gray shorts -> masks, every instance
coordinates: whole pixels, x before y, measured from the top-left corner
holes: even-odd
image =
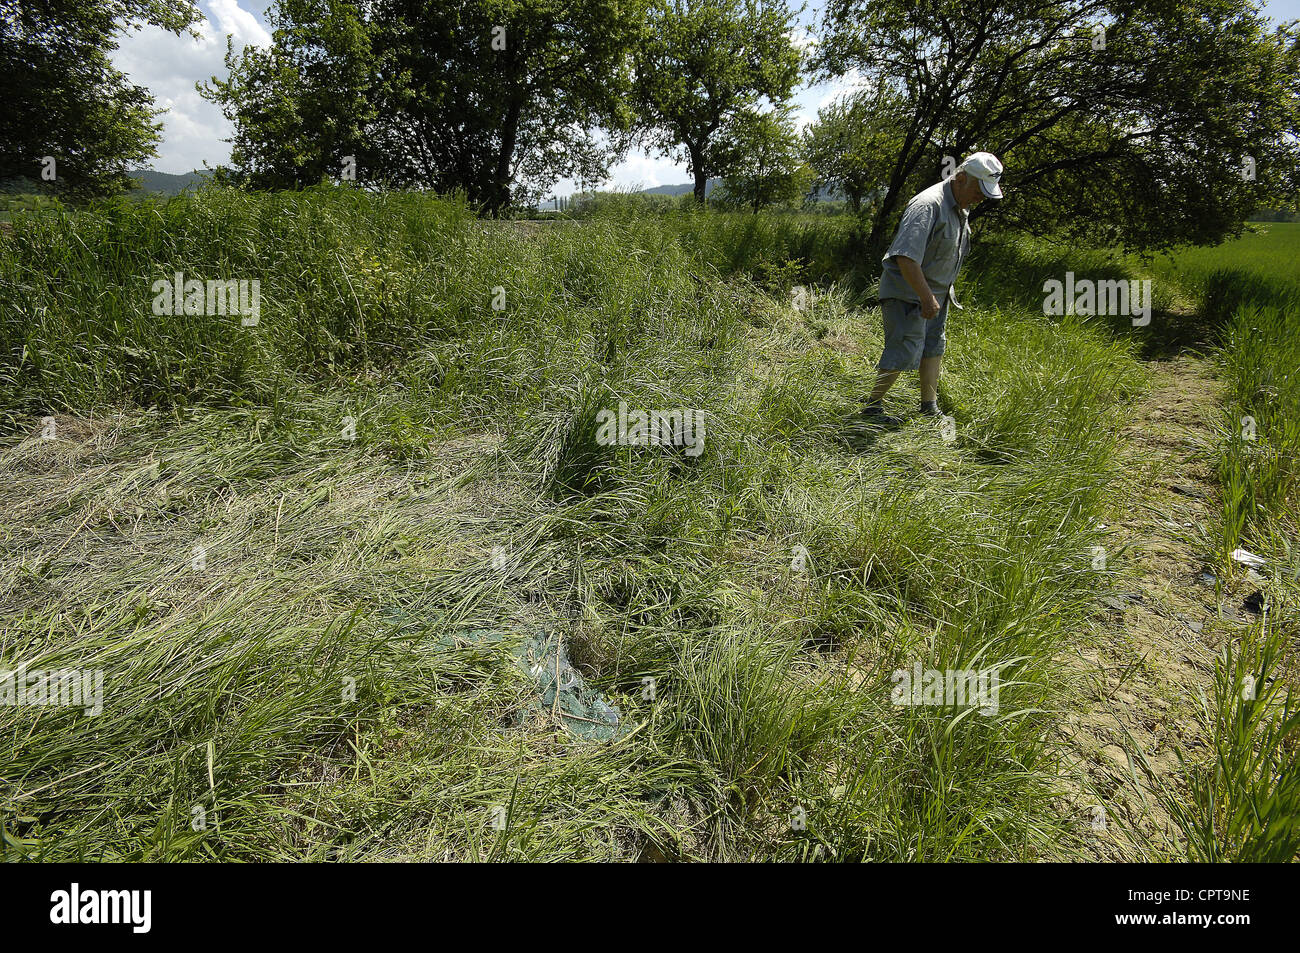
[[[884,332],[884,349],[878,365],[880,371],[903,371],[919,369],[921,359],[941,356],[945,349],[945,329],[948,310],[948,299],[946,295],[941,300],[939,313],[927,322],[921,316],[920,303],[891,298],[881,300]]]

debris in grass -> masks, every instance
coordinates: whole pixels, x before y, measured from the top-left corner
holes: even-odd
[[[533,681],[538,697],[532,706],[534,710],[551,713],[570,733],[587,740],[611,741],[621,738],[631,730],[620,725],[621,713],[598,691],[588,686],[582,676],[572,665],[562,639],[557,633],[541,628],[534,636],[526,639],[511,652],[516,665]],[[506,631],[493,629],[474,629],[434,636],[436,643],[447,651],[472,647],[492,650],[509,639]],[[419,617],[393,605],[382,614],[384,619],[397,625],[399,631],[420,627]],[[556,704],[557,684],[559,700]]]
[[[1220,605],[1218,609],[1218,616],[1220,620],[1228,622],[1239,623],[1242,621],[1236,610],[1230,606]]]
[[[1235,550],[1230,554],[1232,559],[1244,565],[1254,568],[1262,568],[1265,564],[1266,560],[1262,557],[1240,548]]]
[[[576,736],[589,740],[613,741],[623,737],[628,730],[620,725],[620,711],[605,700],[602,694],[586,684],[583,678],[572,665],[560,634],[540,629],[534,637],[524,642],[516,652],[516,659],[527,674],[533,679],[540,697],[539,707],[556,715],[561,724]]]
[[[1243,603],[1243,607],[1248,611],[1254,614],[1261,614],[1267,606],[1267,598],[1262,591],[1257,590],[1246,597]]]

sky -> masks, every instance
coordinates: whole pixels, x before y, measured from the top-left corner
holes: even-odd
[[[196,26],[201,38],[178,37],[152,26],[125,33],[112,59],[133,83],[150,88],[162,113],[163,139],[151,167],[160,172],[180,173],[228,162],[231,128],[216,105],[203,100],[195,88],[196,82],[225,74],[224,58],[228,36],[237,50],[248,44],[267,45],[271,42],[265,14],[272,0],[200,0],[198,5],[207,19]],[[613,169],[605,187],[629,190],[689,182],[685,162],[636,150]],[[818,110],[852,85],[852,76],[838,83],[800,87],[793,100],[796,119],[801,125],[814,119]],[[1300,19],[1300,0],[1268,0],[1263,7],[1277,21]],[[822,2],[812,0],[801,17],[796,42],[803,42],[820,13]],[[575,183],[563,179],[553,190],[559,195],[575,191]]]

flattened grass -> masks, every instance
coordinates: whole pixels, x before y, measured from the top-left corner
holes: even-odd
[[[21,291],[0,304],[9,428],[3,451],[3,600],[10,607],[0,665],[103,667],[109,689],[102,717],[32,707],[0,709],[0,809],[9,857],[190,859],[481,858],[1033,859],[1058,855],[1074,817],[1060,803],[1059,757],[1047,738],[1075,688],[1057,661],[1086,616],[1100,577],[1090,561],[1125,406],[1142,382],[1130,348],[1079,322],[1048,323],[1030,312],[969,309],[953,321],[942,399],[958,426],[952,444],[919,418],[860,453],[839,442],[840,425],[868,388],[880,343],[879,316],[829,287],[805,309],[701,263],[727,249],[668,220],[586,222],[530,231],[473,221],[454,203],[333,191],[264,198],[211,191],[172,202],[21,222],[0,250],[0,276]],[[613,747],[577,743],[531,706],[530,686],[510,661],[508,641],[541,624],[560,628],[578,668],[619,706],[636,732]],[[252,334],[213,317],[159,319],[148,312],[148,279],[174,271],[263,280],[263,322]],[[594,440],[593,412],[621,401],[647,409],[694,408],[706,414],[705,453],[692,459],[676,448],[603,446]],[[941,669],[999,667],[1003,677],[997,714],[891,703],[892,670],[918,662]],[[507,633],[507,642],[479,645],[462,634],[486,627]],[[124,417],[86,427],[88,412],[122,407]],[[41,416],[55,416],[57,440],[41,440]]]

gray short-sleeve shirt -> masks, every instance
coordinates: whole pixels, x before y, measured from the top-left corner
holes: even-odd
[[[883,266],[879,294],[880,299],[895,298],[917,303],[919,297],[903,277],[893,256],[902,255],[919,262],[931,290],[941,302],[949,294],[969,250],[970,232],[967,212],[958,206],[949,179],[923,190],[911,199],[905,210],[892,243],[882,260]]]

